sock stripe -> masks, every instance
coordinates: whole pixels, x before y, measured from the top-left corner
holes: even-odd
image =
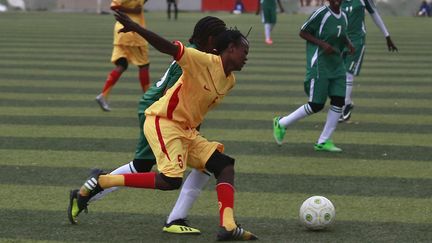
[[[90,191],[93,189],[91,185],[90,186],[87,182],[83,185]]]
[[[305,112],[309,115],[313,114],[313,112],[309,104],[305,104],[304,106]]]
[[[137,172],[133,165],[133,161],[132,161],[128,164],[129,166],[129,168],[132,173],[137,173]]]
[[[235,239],[240,238],[243,233],[243,229],[239,227],[237,227],[234,232],[233,235]]]
[[[342,113],[342,107],[332,106],[331,105],[330,109],[335,112],[338,113]]]

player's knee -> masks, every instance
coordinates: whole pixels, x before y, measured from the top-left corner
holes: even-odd
[[[160,176],[159,178],[161,179],[158,184],[158,189],[163,190],[175,190],[180,188],[182,184],[182,178],[178,177],[170,177],[163,175],[165,174],[160,173],[159,176]]]
[[[133,161],[133,165],[135,169],[138,173],[147,172],[149,172],[156,163],[156,161],[154,160],[138,159],[134,159]]]
[[[226,167],[230,165],[234,165],[235,161],[235,159],[228,156],[216,150],[211,156],[204,167],[210,172],[214,174],[217,179],[222,170]]]
[[[324,108],[324,104],[315,103],[311,102],[308,102],[309,105],[313,112],[316,113],[320,111]]]
[[[148,69],[150,65],[150,63],[146,64],[137,66],[140,68],[147,68]]]
[[[120,58],[116,60],[115,63],[116,66],[120,66],[125,70],[123,71],[127,70],[128,66],[128,62],[126,58]]]
[[[345,103],[345,97],[339,96],[331,96],[330,99],[330,104],[337,107],[343,107]]]

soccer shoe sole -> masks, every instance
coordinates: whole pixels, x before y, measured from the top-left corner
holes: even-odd
[[[168,227],[164,226],[163,228],[163,232],[167,233],[176,234],[184,234],[193,235],[197,235],[201,234],[200,230],[196,229],[196,228],[180,225],[172,225]]]

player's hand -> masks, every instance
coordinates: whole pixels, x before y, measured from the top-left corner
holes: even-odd
[[[353,45],[350,43],[348,45],[348,51],[349,55],[353,55],[355,53],[355,49]]]
[[[398,48],[395,46],[390,37],[391,36],[387,36],[386,38],[388,50],[392,52],[396,51],[397,52],[398,52]]]
[[[328,55],[331,54],[335,53],[336,51],[331,45],[325,42],[322,42],[320,46],[321,46],[321,47],[324,51],[324,53]]]
[[[129,18],[126,14],[121,12],[117,10],[115,10],[114,16],[116,20],[122,24],[123,26],[124,27],[117,32],[121,33],[120,32],[126,33],[131,31],[135,31],[136,29],[140,27],[140,26]]]

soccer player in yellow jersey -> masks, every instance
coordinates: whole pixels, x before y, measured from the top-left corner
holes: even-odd
[[[148,43],[135,32],[123,33],[118,31],[124,27],[117,21],[114,28],[114,35],[113,48],[111,60],[115,67],[109,74],[101,93],[96,97],[96,101],[100,106],[103,111],[110,111],[111,109],[108,103],[108,95],[124,71],[127,70],[129,62],[139,67],[139,78],[142,90],[144,92],[148,89],[150,84],[149,70]],[[145,27],[145,21],[143,13],[143,5],[148,0],[112,0],[111,9],[122,12],[128,15],[133,21],[141,26]]]
[[[180,188],[184,172],[188,166],[197,169],[213,173],[217,181],[216,189],[218,200],[220,219],[220,228],[217,236],[217,240],[257,240],[256,236],[250,232],[245,230],[236,223],[234,217],[234,159],[223,153],[224,147],[221,143],[208,141],[195,129],[202,123],[207,112],[216,106],[234,86],[235,82],[233,71],[240,71],[246,62],[249,49],[249,41],[237,30],[228,30],[221,33],[216,39],[216,51],[220,55],[208,54],[192,48],[187,48],[181,43],[177,41],[173,43],[140,26],[123,13],[116,12],[115,17],[124,27],[120,32],[136,32],[148,41],[153,47],[161,52],[172,56],[182,68],[183,72],[176,84],[169,89],[165,95],[146,110],[146,120],[144,124],[144,133],[156,157],[158,173],[154,172],[116,175],[106,175],[100,171],[95,170],[80,189],[77,202],[81,211],[87,208],[88,200],[96,193],[114,186],[125,186],[164,190],[172,190]]]

